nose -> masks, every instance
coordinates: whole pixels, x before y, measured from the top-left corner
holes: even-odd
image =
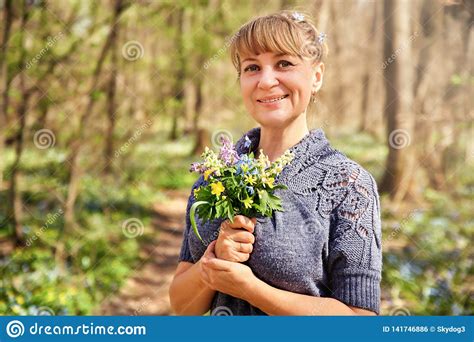
[[[258,84],[259,88],[264,90],[272,88],[274,86],[279,84],[279,82],[274,71],[271,67],[266,67],[268,68],[262,68],[262,70],[260,74],[260,78]]]

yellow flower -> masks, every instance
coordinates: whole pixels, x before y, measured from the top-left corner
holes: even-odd
[[[268,177],[268,179],[266,176],[262,177],[262,183],[266,184],[267,185],[271,188],[273,188],[274,184],[274,178],[272,177]]]
[[[217,183],[210,184],[212,189],[211,193],[216,195],[218,198],[220,195],[225,189],[222,183],[221,182],[217,182]]]
[[[209,169],[205,171],[204,174],[204,179],[207,181],[210,175],[214,170],[213,169]]]
[[[21,296],[16,297],[16,300],[19,305],[23,305],[25,302],[24,298],[20,295]]]
[[[196,189],[194,189],[194,197],[197,197],[198,193],[199,192],[201,188],[200,187]]]
[[[241,167],[242,171],[245,173],[249,170],[249,166],[246,164],[242,164]]]
[[[253,200],[252,198],[248,198],[243,201],[245,208],[251,208],[252,206]]]
[[[255,180],[256,181],[254,176],[252,175],[245,175],[245,180],[248,184],[252,185],[255,184]]]

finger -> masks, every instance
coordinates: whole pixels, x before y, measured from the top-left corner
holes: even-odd
[[[253,244],[255,241],[255,236],[251,233],[247,231],[235,231],[234,233],[229,236],[233,241],[241,243],[249,243]]]
[[[209,259],[216,258],[215,251],[215,245],[217,241],[218,240],[213,240],[208,246],[204,254],[204,256],[208,258]]]
[[[246,262],[248,259],[249,261],[250,254],[248,253],[243,253],[234,251],[233,253],[232,262],[236,263],[235,262],[239,263]]]
[[[240,229],[242,228],[252,233],[254,232],[254,227],[255,225],[250,218],[247,217],[242,215],[238,215],[234,217],[234,221],[233,223],[229,221],[229,223],[228,223],[230,227],[236,229]]]
[[[233,262],[216,258],[212,258],[214,259],[209,259],[206,265],[208,267],[214,270],[223,271],[229,271],[230,269],[230,267]]]
[[[248,254],[252,253],[253,249],[253,245],[249,243],[239,243],[239,248],[238,252],[241,253]]]

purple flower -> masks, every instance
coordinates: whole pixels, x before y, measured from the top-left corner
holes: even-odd
[[[219,155],[219,158],[224,161],[224,163],[228,166],[232,165],[238,161],[239,159],[237,152],[236,152],[232,143],[226,136],[222,135],[220,138],[220,141],[222,144]]]
[[[193,162],[195,163],[192,163],[189,171],[192,172],[196,172],[203,173],[205,170],[205,166],[198,162]]]

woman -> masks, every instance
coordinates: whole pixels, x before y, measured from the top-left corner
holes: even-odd
[[[289,187],[276,193],[282,199],[284,212],[275,212],[272,218],[248,218],[238,215],[232,224],[227,220],[216,220],[198,227],[204,240],[213,242],[206,246],[190,231],[189,209],[194,201],[193,192],[189,198],[186,227],[178,265],[170,290],[171,305],[176,314],[201,315],[209,310],[216,315],[340,315],[351,314],[370,315],[379,314],[381,269],[381,234],[379,201],[375,182],[367,171],[330,146],[321,130],[308,131],[306,115],[310,99],[314,99],[322,84],[324,70],[323,57],[325,49],[324,36],[300,13],[282,12],[257,18],[242,26],[231,45],[232,60],[238,72],[242,96],[247,110],[260,126],[246,133],[250,140],[250,148],[256,153],[262,149],[272,162],[289,149],[294,155],[294,159],[280,174],[277,181]],[[248,139],[241,138],[235,146],[239,154],[248,152]],[[193,185],[193,191],[203,183],[202,177]]]

